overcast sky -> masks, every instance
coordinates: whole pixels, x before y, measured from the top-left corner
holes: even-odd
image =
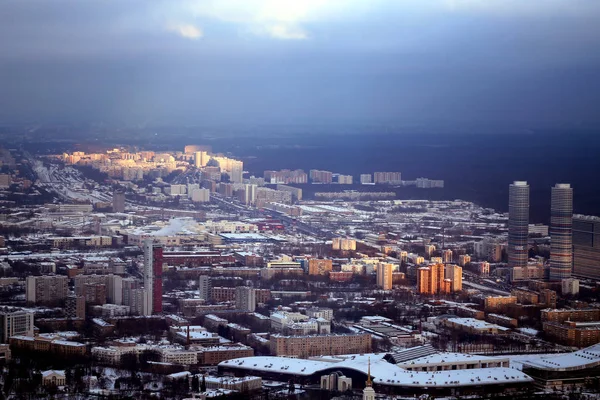
[[[304,123],[491,124],[504,123],[528,126],[599,126],[600,120],[600,0],[111,0],[1,0],[0,9],[0,122],[63,122],[100,121],[124,123],[178,123],[182,124],[225,123]]]

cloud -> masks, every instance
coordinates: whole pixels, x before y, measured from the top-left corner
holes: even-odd
[[[191,39],[195,40],[203,37],[203,31],[199,28],[192,24],[171,24],[167,26],[167,30],[175,33],[184,38]]]
[[[338,14],[354,10],[353,1],[327,0],[212,0],[200,1],[188,0],[187,7],[191,14],[200,19],[208,18],[236,25],[244,31],[261,36],[267,36],[277,39],[288,39],[295,40],[306,39],[310,37],[305,25],[313,22],[323,20]]]
[[[303,29],[296,27],[284,24],[276,24],[265,27],[264,32],[270,36],[277,39],[290,40],[300,40],[308,38],[308,34]]]

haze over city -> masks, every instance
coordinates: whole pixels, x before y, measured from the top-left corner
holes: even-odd
[[[595,106],[600,100],[597,41],[599,34],[600,3],[592,0],[516,0],[350,1],[174,0],[143,1],[7,0],[0,5],[1,86],[0,117],[7,122],[99,122],[135,125],[260,123],[269,124],[328,124],[351,123],[414,125],[436,127],[461,125],[484,127],[494,124],[509,127],[598,127],[599,117]]]

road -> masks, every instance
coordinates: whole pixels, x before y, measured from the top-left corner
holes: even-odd
[[[484,292],[488,292],[498,294],[505,296],[510,296],[510,292],[508,292],[497,289],[467,281],[468,280],[463,280],[463,286],[466,286],[478,289]]]

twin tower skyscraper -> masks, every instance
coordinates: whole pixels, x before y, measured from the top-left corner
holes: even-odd
[[[569,184],[556,184],[551,190],[551,218],[550,225],[551,247],[549,280],[561,280],[571,277],[573,256],[572,239],[573,190]],[[526,267],[528,259],[529,209],[529,185],[524,181],[516,181],[509,186],[509,211],[508,234],[508,262],[510,267]]]

